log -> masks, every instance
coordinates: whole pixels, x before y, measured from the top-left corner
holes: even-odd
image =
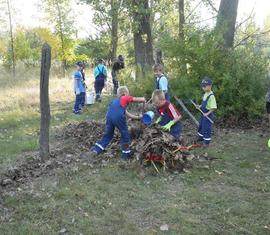
[[[189,116],[195,124],[199,127],[199,122],[197,120],[191,113],[184,104],[181,99],[176,97],[175,95],[174,97],[175,99],[178,103]]]
[[[49,92],[48,88],[49,86],[49,78],[51,63],[51,47],[47,44],[45,43],[42,48],[41,70],[40,77],[40,110],[41,114],[40,125],[40,131],[39,146],[40,144],[39,153],[42,161],[46,161],[49,157],[50,152],[49,143],[49,135],[50,117],[51,119],[50,113]]]

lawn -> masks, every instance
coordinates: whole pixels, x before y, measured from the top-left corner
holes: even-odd
[[[116,163],[101,167],[94,167],[78,162],[66,168],[56,170],[55,174],[43,176],[2,195],[2,205],[8,212],[2,209],[0,228],[0,234],[137,234],[201,234],[205,235],[270,234],[270,166],[269,161],[270,151],[266,146],[268,137],[259,130],[221,130],[219,135],[214,137],[213,145],[208,151],[208,155],[218,159],[211,161],[203,160],[197,163],[186,173],[181,173],[158,175],[142,175],[139,169],[132,165],[124,166]],[[1,111],[0,118],[0,161],[3,168],[14,163],[24,152],[37,150],[38,144],[39,115],[38,110],[38,80],[30,79],[23,82],[17,83],[0,88]],[[103,119],[106,102],[90,107],[82,116],[76,116],[71,113],[73,98],[71,80],[62,80],[52,79],[50,88],[52,116],[52,142],[57,129],[64,126],[69,122],[77,122],[88,119]],[[168,231],[161,231],[161,225],[167,225]],[[203,150],[197,150],[196,154],[201,154]],[[5,87],[10,87],[10,91]]]

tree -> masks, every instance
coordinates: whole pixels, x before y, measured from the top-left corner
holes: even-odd
[[[134,41],[135,59],[136,65],[141,67],[143,71],[154,63],[153,56],[152,33],[150,21],[150,11],[149,7],[148,0],[132,0],[133,18],[133,31]]]
[[[117,55],[118,41],[119,37],[118,35],[120,14],[122,10],[122,0],[106,0],[102,1],[92,0],[80,0],[92,6],[95,11],[94,20],[97,26],[99,33],[103,35],[107,30],[110,35],[110,59],[113,60],[115,59]],[[104,27],[105,24],[105,29]]]
[[[94,60],[98,58],[102,58],[106,60],[109,60],[111,55],[110,54],[107,48],[110,47],[110,39],[106,36],[101,35],[100,37],[93,39],[95,38],[91,38],[80,40],[79,39],[78,44],[75,50],[76,57],[77,56],[79,57],[84,56],[88,56],[86,57]]]
[[[111,58],[112,62],[116,57],[117,55],[118,37],[118,23],[119,5],[120,0],[111,0],[111,19],[112,17],[111,24]]]
[[[16,68],[15,53],[14,44],[13,25],[13,4],[12,6],[10,0],[1,0],[0,2],[3,9],[1,9],[5,16],[8,18],[0,20],[4,23],[8,25],[8,35],[9,39],[7,52],[4,61],[5,59],[7,65],[11,71],[12,77],[15,78]]]
[[[223,44],[224,48],[232,48],[234,43],[235,26],[236,22],[238,5],[239,0],[221,0],[219,7],[218,15],[217,18],[216,29],[222,33],[223,40]]]
[[[10,3],[9,0],[7,0],[7,6],[9,18],[9,24],[10,40],[11,49],[12,65],[12,73],[14,79],[15,77],[15,57],[14,46],[13,29],[11,13]]]
[[[184,42],[184,26],[185,22],[184,7],[185,3],[184,5],[185,1],[183,0],[179,0],[179,35],[180,41]]]
[[[71,14],[71,11],[70,0],[46,0],[45,2],[44,0],[45,8],[45,9],[47,13],[48,21],[53,25],[55,33],[59,38],[60,40],[61,49],[61,53],[60,57],[62,62],[62,76],[65,77],[65,73],[67,66],[67,61],[69,50],[73,45],[72,40],[72,35],[75,33],[74,28],[74,18]]]

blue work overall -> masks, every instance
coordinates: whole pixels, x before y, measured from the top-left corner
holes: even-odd
[[[204,142],[205,145],[209,145],[209,144],[211,140],[211,136],[212,124],[206,117],[202,115],[200,120],[198,132],[199,139]],[[206,108],[209,98],[214,94],[210,94],[206,99],[207,100],[203,100],[200,108],[203,113],[206,113],[210,111]],[[208,115],[209,118],[213,120],[214,116],[214,114],[212,113]]]
[[[162,77],[166,77],[162,74],[161,76],[156,79],[156,89],[162,90],[160,89],[160,85],[159,82],[160,84],[160,80]],[[170,99],[169,92],[167,89],[167,92],[164,92],[166,100],[169,101]]]
[[[105,81],[106,77],[103,72],[103,68],[102,66],[102,70],[101,72],[98,66],[97,68],[99,72],[99,73],[95,78],[95,87],[96,97],[96,101],[100,101],[101,99],[101,94],[105,84]]]
[[[93,149],[95,151],[99,154],[100,153],[106,148],[112,139],[114,135],[114,131],[116,127],[120,131],[121,137],[121,141],[120,139],[122,154],[122,159],[128,159],[130,156],[130,152],[131,152],[129,148],[130,139],[126,119],[126,109],[122,107],[121,107],[119,98],[113,100],[109,106],[106,118],[106,128],[105,133],[100,141],[96,143]]]
[[[182,128],[181,124],[182,123],[178,122],[176,123],[172,126],[170,130],[170,134],[177,140],[179,140],[181,134]],[[161,122],[160,120],[159,125],[164,126],[169,123],[173,119],[169,116],[168,112],[169,112],[168,108],[169,104],[169,102],[167,102],[164,113],[162,114],[161,115]]]

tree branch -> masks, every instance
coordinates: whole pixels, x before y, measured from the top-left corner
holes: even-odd
[[[186,17],[185,16],[186,20],[190,17],[197,8],[202,4],[202,0],[190,11],[190,12]]]
[[[254,6],[249,16],[243,21],[236,25],[235,30],[235,31],[239,29],[237,28],[239,28],[250,19],[251,19],[254,12]]]
[[[251,38],[255,38],[254,37],[266,34],[270,32],[270,29],[267,30],[260,33],[255,33],[255,32],[251,34],[249,34],[238,42],[235,46],[234,44],[233,50],[234,49],[239,46],[242,45],[243,42]]]
[[[200,23],[213,19],[217,17],[217,15],[214,16],[206,19],[200,20],[202,21],[198,21],[188,22],[189,23],[186,22],[185,24],[195,24]]]
[[[205,0],[211,7],[214,11],[218,13],[218,11],[215,7],[211,1],[212,0]]]

